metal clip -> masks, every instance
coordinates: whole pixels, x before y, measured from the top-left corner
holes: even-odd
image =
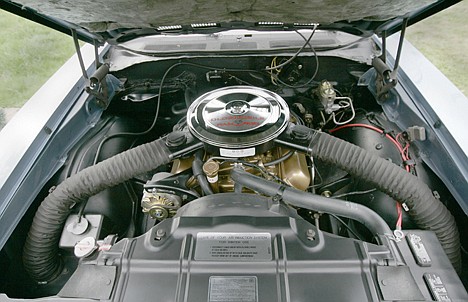
[[[397,229],[393,231],[394,237],[396,242],[400,242],[405,236],[405,235],[402,231],[402,230]]]

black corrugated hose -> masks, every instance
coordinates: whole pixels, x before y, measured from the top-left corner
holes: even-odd
[[[43,200],[34,217],[23,251],[23,260],[25,269],[35,281],[44,283],[52,281],[61,273],[61,263],[58,245],[65,221],[74,205],[106,189],[130,179],[135,176],[152,170],[171,161],[171,153],[162,138],[158,140],[139,146],[116,155],[93,166],[87,168],[68,178],[61,183]]]
[[[449,259],[457,272],[461,271],[461,249],[458,229],[454,218],[442,202],[434,197],[433,193],[429,187],[417,177],[389,161],[350,143],[322,132],[314,132],[307,147],[310,156],[335,165],[353,176],[372,184],[381,191],[409,207],[409,214],[420,228],[434,231]]]

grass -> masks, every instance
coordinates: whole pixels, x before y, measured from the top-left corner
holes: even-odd
[[[462,91],[466,95],[468,95],[468,57],[467,53],[468,45],[468,27],[466,20],[468,13],[468,1],[461,1],[461,2],[431,17],[408,28],[407,35],[407,39],[417,48]]]
[[[74,53],[73,40],[68,36],[1,10],[0,11],[0,107],[21,107],[70,56]]]
[[[22,19],[4,11],[0,11],[0,107],[21,107],[74,52],[72,40],[69,36],[57,32],[27,20]],[[468,27],[465,23],[465,19],[468,14],[468,1],[464,1],[447,10],[410,27],[408,31],[408,40],[414,45],[430,60],[466,95],[468,94],[468,73],[465,69],[468,65],[468,57],[465,53],[468,48]]]

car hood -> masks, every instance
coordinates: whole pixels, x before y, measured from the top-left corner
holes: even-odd
[[[449,0],[390,0],[352,0],[348,1],[338,0],[258,0],[254,1],[236,0],[176,0],[168,1],[128,0],[76,0],[72,1],[42,0],[20,0],[13,2],[6,0],[0,0],[1,8],[69,34],[71,28],[76,29],[81,39],[86,41],[97,40],[101,42],[118,41],[123,32],[131,31],[136,36],[171,30],[187,32],[205,30],[209,28],[250,28],[261,29],[298,27],[312,23],[319,23],[321,27],[341,30],[360,35],[380,34],[385,31],[391,33],[398,31],[403,18],[409,18],[409,24],[414,23],[443,9],[459,1]]]

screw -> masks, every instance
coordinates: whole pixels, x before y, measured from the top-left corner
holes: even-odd
[[[375,148],[378,150],[380,150],[384,147],[383,146],[381,143],[377,143],[379,144],[376,144]]]
[[[321,193],[321,195],[325,197],[331,197],[332,196],[332,192],[327,190]]]

